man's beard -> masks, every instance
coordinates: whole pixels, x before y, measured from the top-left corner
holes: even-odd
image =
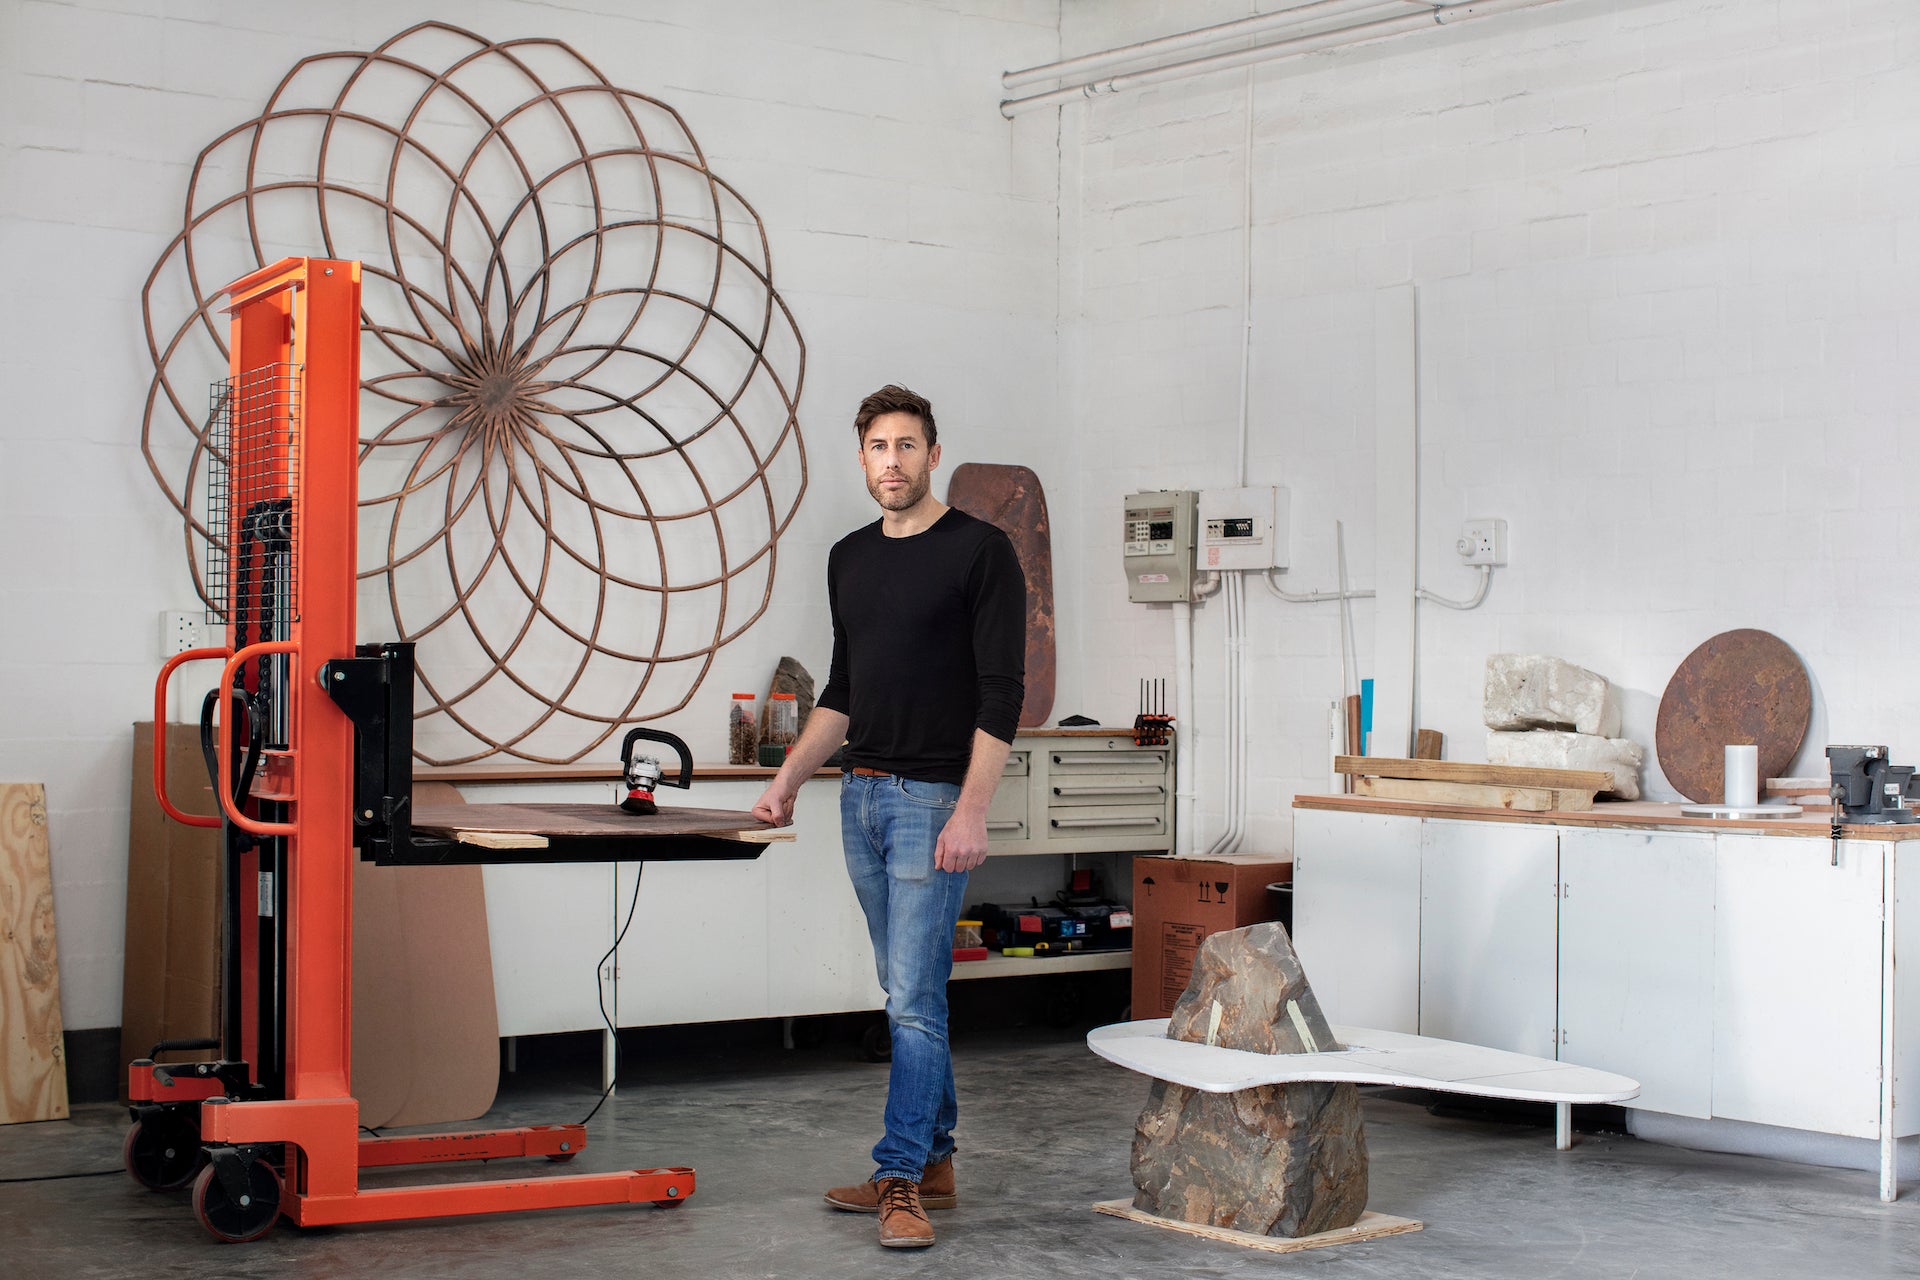
[[[930,474],[923,473],[917,479],[909,478],[905,488],[890,490],[877,481],[869,480],[867,486],[872,497],[885,511],[900,511],[910,509],[926,497],[930,488]]]

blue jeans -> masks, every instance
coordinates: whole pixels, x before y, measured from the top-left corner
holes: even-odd
[[[880,984],[885,991],[892,1052],[883,1137],[872,1153],[877,1169],[874,1178],[897,1177],[919,1180],[925,1167],[953,1154],[957,1106],[948,1036],[947,984],[951,973],[954,926],[963,907],[968,875],[934,868],[935,844],[961,793],[957,784],[843,774],[841,805],[844,854],[850,877],[868,924]]]

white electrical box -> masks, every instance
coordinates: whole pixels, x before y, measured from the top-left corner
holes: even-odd
[[[1128,494],[1123,500],[1123,558],[1130,602],[1182,602],[1191,600],[1195,557],[1196,492],[1183,490],[1163,490]]]
[[[1286,567],[1288,561],[1286,540],[1289,516],[1288,491],[1272,486],[1202,490],[1199,497],[1200,541],[1197,560],[1200,571],[1260,570]]]

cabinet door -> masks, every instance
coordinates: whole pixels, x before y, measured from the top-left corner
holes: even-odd
[[[1419,1034],[1551,1058],[1556,1049],[1557,880],[1557,829],[1535,824],[1427,820],[1422,827]]]
[[[1713,1115],[1742,1120],[1861,1137],[1878,1135],[1881,1014],[1882,875],[1886,842],[1842,841],[1839,866],[1830,866],[1831,844],[1823,839],[1723,834],[1717,838]]]
[[[1302,809],[1294,812],[1294,943],[1304,971],[1327,1017],[1333,1022],[1406,1033],[1418,1032],[1420,984],[1420,820],[1413,817]]]
[[[611,919],[614,870],[605,864],[495,864],[482,867],[500,1035],[532,1035],[586,1029],[602,1025],[595,974],[614,937],[618,921]],[[606,978],[611,979],[612,959],[605,960]]]
[[[1560,1059],[1638,1079],[1642,1092],[1630,1106],[1697,1118],[1711,1115],[1713,1061],[1715,840],[1712,834],[1616,829],[1567,828],[1560,831]]]

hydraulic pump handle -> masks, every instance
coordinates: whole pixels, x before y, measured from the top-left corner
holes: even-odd
[[[297,834],[297,824],[258,822],[241,813],[233,798],[232,734],[222,732],[218,739],[218,776],[214,790],[229,821],[242,830],[258,836],[291,836]],[[234,695],[234,680],[239,669],[246,661],[273,654],[298,654],[299,644],[292,641],[275,641],[247,645],[228,656],[223,668],[218,691],[222,706],[230,706]]]
[[[165,737],[168,717],[167,698],[168,683],[174,670],[187,661],[229,658],[231,650],[224,648],[189,649],[175,655],[163,665],[156,680],[154,709],[154,751],[153,776],[156,798],[167,816],[185,825],[207,828],[218,828],[221,824],[219,817],[187,814],[176,808],[169,798],[166,775],[167,750]]]

